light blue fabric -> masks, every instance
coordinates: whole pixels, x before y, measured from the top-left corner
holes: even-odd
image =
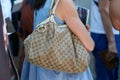
[[[91,73],[89,69],[89,67],[85,72],[73,74],[68,73],[60,72],[54,70],[50,70],[40,67],[34,66],[36,65],[30,64],[25,58],[23,65],[22,73],[21,76],[21,80],[93,80],[92,77]],[[36,28],[35,26],[39,23],[44,20],[48,17],[48,12],[50,8],[51,2],[53,0],[45,0],[48,2],[46,2],[44,7],[41,7],[43,8],[37,11],[35,11],[34,18],[34,29]],[[55,17],[56,23],[57,21],[60,25],[61,23],[63,24],[64,22],[60,20],[56,15]]]
[[[72,74],[61,72],[56,71],[52,70],[45,69],[41,67],[38,67],[32,64],[30,64],[25,58],[23,68],[21,76],[21,80],[93,80],[92,77],[91,73],[89,69],[89,67],[85,72],[74,74]]]

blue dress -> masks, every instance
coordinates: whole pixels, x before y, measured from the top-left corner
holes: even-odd
[[[92,77],[91,73],[89,69],[89,67],[85,72],[72,74],[63,72],[57,72],[59,71],[44,69],[46,68],[36,66],[30,63],[25,59],[23,65],[22,73],[21,76],[21,80],[93,80]],[[34,12],[34,30],[36,27],[36,25],[47,18],[49,14],[48,14],[49,12],[52,1],[53,0],[46,0],[46,2],[44,6],[40,9]],[[55,18],[54,16],[56,22],[59,24],[64,24],[63,20],[62,22],[55,14]]]

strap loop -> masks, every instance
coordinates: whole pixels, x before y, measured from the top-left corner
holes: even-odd
[[[50,16],[55,14],[55,11],[57,6],[59,2],[59,0],[52,0],[52,7],[49,12],[49,14]]]

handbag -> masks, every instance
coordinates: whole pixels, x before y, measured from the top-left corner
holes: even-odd
[[[89,64],[90,58],[90,56],[88,52],[83,46],[80,42],[78,38],[71,32],[66,24],[60,25],[55,22],[54,17],[56,7],[59,1],[60,0],[55,0],[57,1],[53,7],[51,9],[49,17],[44,21],[40,23],[36,26],[39,26],[29,35],[28,36],[24,41],[25,53],[25,57],[29,62],[33,64],[47,69],[60,71],[70,73],[75,73],[82,72],[86,70]]]

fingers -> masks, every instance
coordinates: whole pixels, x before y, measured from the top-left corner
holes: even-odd
[[[112,60],[117,56],[115,55],[117,54],[113,53],[108,52],[105,56],[105,58],[108,62]]]

